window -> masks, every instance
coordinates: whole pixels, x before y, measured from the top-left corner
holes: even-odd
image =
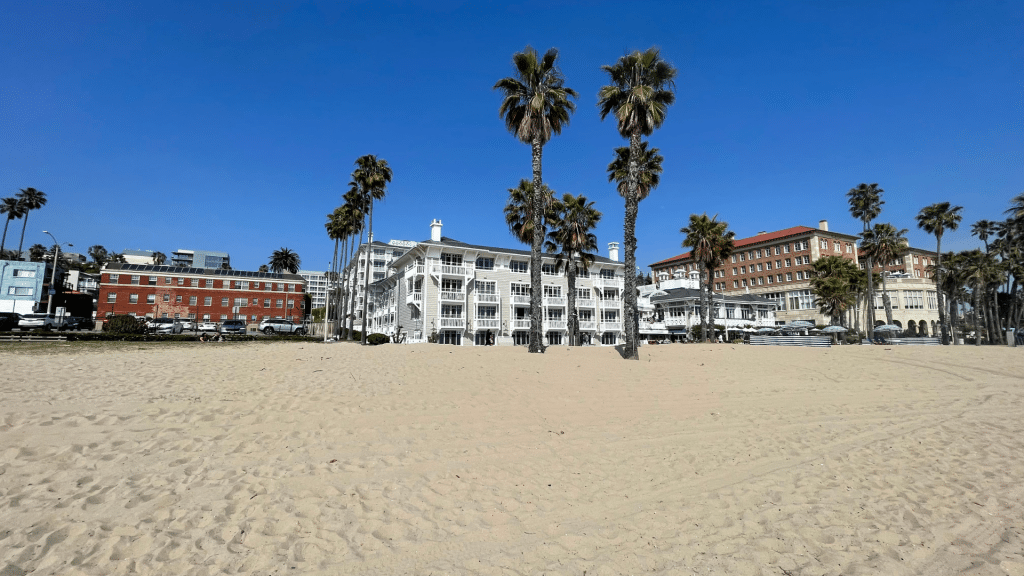
[[[760,249],[756,252],[758,260],[759,259],[762,258],[762,250]]]
[[[763,264],[759,263],[757,265],[757,271],[759,272],[763,271]]]
[[[230,306],[229,305],[229,298],[225,297],[224,296],[221,300],[221,306],[224,307]]]
[[[176,303],[182,303],[182,295],[176,295],[175,300]]]
[[[276,302],[276,307],[279,308],[283,308],[284,302],[282,299],[277,299]],[[362,303],[362,299],[360,296],[360,306]]]
[[[614,279],[615,275],[614,270],[610,269],[601,269],[598,277],[605,279]]]
[[[924,309],[924,302],[923,291],[917,290],[919,291],[904,291],[904,307],[907,309]]]
[[[193,306],[197,305],[198,297],[196,296],[190,296],[189,299],[189,306]]]
[[[790,244],[785,244],[787,245],[783,245],[783,249],[784,253],[789,253],[791,252],[791,248]]]
[[[248,300],[247,298],[235,298],[233,306],[236,307],[243,307],[247,306]]]
[[[775,255],[779,255],[780,253],[780,246],[775,246],[774,249],[774,253]]]
[[[782,268],[782,261],[780,260],[776,260],[775,263],[775,268],[778,269]]]
[[[107,295],[106,302],[109,303],[116,303],[117,294],[113,292],[108,292]]]
[[[758,277],[757,280],[758,285],[763,285],[764,283],[764,278],[762,277]]]
[[[790,267],[791,265],[791,259],[787,258],[786,260],[785,258],[785,267]]]
[[[510,294],[514,296],[530,296],[530,286],[527,284],[520,284],[512,283],[510,286]]]
[[[740,269],[740,273],[742,274],[746,274],[747,270],[746,271],[746,266],[741,266]]]
[[[782,274],[779,274],[776,276],[777,282],[783,282],[783,276]]]
[[[263,303],[263,307],[266,308],[270,308],[271,306],[271,300],[269,299],[264,299]]]
[[[381,256],[385,255],[385,250],[382,248],[374,248],[373,253],[376,256]]]
[[[543,285],[543,293],[544,297],[561,297],[561,287],[553,285]]]
[[[220,320],[223,321],[228,319],[227,315],[225,314],[221,314],[220,316]]]
[[[441,260],[442,264],[446,265],[455,266],[463,266],[463,258],[461,254],[441,253]]]
[[[522,261],[518,261],[512,260],[509,265],[511,272],[522,273],[528,273],[528,262]]]
[[[8,293],[9,295],[22,296],[32,296],[34,293],[34,288],[32,287],[10,286]]]
[[[239,281],[239,289],[245,290],[249,290],[249,282],[247,281]]]
[[[773,282],[773,276],[771,275],[766,276],[767,284],[772,284]]]
[[[194,278],[190,279],[190,285],[193,287],[198,287],[199,285],[199,279],[197,278]]]
[[[203,306],[212,306],[212,297],[208,296],[204,298]]]
[[[163,318],[168,318],[168,314],[166,313],[162,313],[161,316]],[[179,317],[178,316],[178,314],[175,314],[175,318]]]
[[[163,302],[170,302],[170,294],[166,293],[164,294],[163,295]]]
[[[748,282],[747,279],[742,279],[742,285],[743,287],[747,287],[748,286]]]
[[[181,286],[184,285],[185,278],[184,277],[180,277],[178,278],[177,279],[177,285]]]
[[[926,293],[928,309],[934,310],[937,309],[937,305],[936,292],[934,291],[927,291]]]
[[[138,294],[130,294],[129,297],[129,303],[135,304],[138,303]]]
[[[754,258],[754,251],[752,250],[748,252],[748,259],[753,260]]]
[[[821,239],[820,242],[820,248],[823,249],[827,249],[828,247],[828,241],[825,239]]]
[[[733,283],[733,288],[739,288],[739,284],[738,280],[734,280]]]
[[[251,306],[256,307],[260,306],[260,302],[258,298],[253,298],[252,301]]]
[[[480,270],[494,270],[494,258],[485,258],[481,257],[476,259],[476,268]]]
[[[478,306],[477,311],[477,317],[481,319],[497,319],[497,306]]]
[[[800,290],[798,291],[791,291],[787,293],[789,304],[789,309],[793,310],[814,309],[813,298],[810,290]]]
[[[771,261],[769,261],[765,263],[766,269],[770,271],[771,269],[772,271],[772,265]]]
[[[287,303],[287,307],[290,309],[294,308],[294,301],[292,300],[288,300]]]
[[[138,275],[132,275],[131,278],[131,284],[136,285],[140,284],[140,276]]]
[[[109,274],[109,275],[108,279],[110,283],[118,283],[119,279],[119,274]],[[32,276],[34,277],[35,273],[34,269],[32,272]]]
[[[740,253],[739,256],[739,261],[741,262],[745,261],[745,255],[744,253]]]
[[[793,274],[791,273],[786,273],[786,280],[788,281],[792,281],[793,279]]]
[[[157,283],[157,277],[155,276],[149,276],[148,279],[148,284],[151,285],[156,285]]]
[[[557,271],[555,265],[551,263],[542,263],[542,274],[547,275],[556,275]]]
[[[796,274],[797,281],[798,280],[803,280],[803,273],[802,271],[798,271]]]
[[[173,277],[165,277],[165,285],[169,285],[172,284]]]

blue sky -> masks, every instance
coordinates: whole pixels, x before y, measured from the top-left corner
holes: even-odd
[[[607,77],[600,69],[628,51],[656,46],[679,71],[676,103],[651,141],[665,156],[663,183],[640,207],[637,260],[641,266],[681,253],[679,229],[692,213],[719,214],[740,237],[828,219],[832,230],[855,233],[861,228],[849,215],[844,192],[862,182],[877,182],[887,191],[880,219],[909,229],[913,246],[934,247],[934,240],[916,229],[913,218],[924,205],[947,200],[964,206],[964,226],[944,238],[944,249],[973,247],[968,225],[982,218],[999,219],[1010,198],[1024,191],[1024,5],[1017,1],[955,2],[554,2],[239,2],[5,2],[0,30],[0,197],[30,186],[47,192],[50,204],[30,216],[25,242],[49,244],[44,228],[80,248],[172,250],[183,248],[228,251],[236,269],[256,269],[280,246],[298,251],[306,268],[325,269],[333,247],[322,230],[326,214],[339,204],[357,156],[372,153],[389,160],[395,174],[387,199],[375,208],[376,239],[428,239],[431,218],[443,219],[445,235],[471,243],[516,247],[501,218],[508,188],[530,175],[530,148],[509,136],[497,114],[500,97],[491,86],[512,71],[510,56],[527,45],[558,48],[567,85],[581,93],[571,124],[544,148],[544,179],[558,193],[586,194],[605,215],[597,231],[600,246],[622,239],[623,204],[604,171],[621,139],[612,121],[600,121],[595,95]]]

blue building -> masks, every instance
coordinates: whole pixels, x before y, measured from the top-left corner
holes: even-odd
[[[27,314],[38,312],[45,312],[49,301],[50,278],[53,270],[50,263],[9,260],[0,260],[0,311]],[[58,266],[57,273],[57,280],[58,284],[63,281],[63,272]]]

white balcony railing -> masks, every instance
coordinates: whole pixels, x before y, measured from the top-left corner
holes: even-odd
[[[519,304],[526,305],[530,304],[531,298],[529,295],[519,295],[514,294],[511,297],[512,304]]]
[[[528,319],[513,319],[512,322],[512,330],[520,330],[529,329],[531,325],[531,321]]]
[[[544,297],[543,304],[545,306],[565,307],[567,302],[567,297]]]
[[[487,329],[496,329],[500,328],[500,320],[496,318],[479,318],[474,320],[474,326],[476,330]]]
[[[687,321],[686,317],[682,316],[666,316],[663,323],[667,326],[687,326]]]
[[[423,292],[411,292],[406,294],[406,303],[418,303],[422,302],[423,296]]]
[[[565,330],[567,326],[567,320],[546,320],[544,324],[545,330]]]
[[[451,316],[443,316],[438,318],[438,326],[441,328],[465,328],[466,324],[466,319],[461,316],[457,317]]]
[[[467,294],[463,291],[441,291],[440,295],[441,301],[464,301]]]
[[[476,303],[482,303],[487,304],[491,303],[496,304],[500,302],[500,295],[496,293],[492,294],[490,293],[486,293],[474,292],[474,299]]]
[[[600,331],[604,332],[613,331],[621,331],[621,322],[600,322]]]
[[[460,265],[431,264],[431,275],[437,275],[459,276],[468,277],[474,275],[474,264],[465,263]]]
[[[596,308],[596,303],[595,299],[581,298],[577,298],[575,302],[577,308]]]
[[[582,331],[595,331],[597,328],[597,322],[593,321],[584,321],[580,320],[579,323],[579,329]]]
[[[606,278],[598,277],[593,279],[593,284],[595,287],[620,288],[624,287],[624,282],[622,278]]]
[[[405,269],[407,273],[408,272],[412,274],[422,275],[424,272],[425,265],[416,263],[412,263],[407,265]]]
[[[621,300],[618,298],[604,298],[599,300],[601,308],[617,308],[621,306]]]

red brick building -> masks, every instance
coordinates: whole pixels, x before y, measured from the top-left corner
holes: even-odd
[[[229,319],[242,319],[252,323],[271,318],[285,318],[301,323],[305,315],[305,280],[299,275],[185,267],[111,263],[102,270],[96,316],[101,318],[111,314],[128,314],[140,317],[165,317],[217,322]]]

